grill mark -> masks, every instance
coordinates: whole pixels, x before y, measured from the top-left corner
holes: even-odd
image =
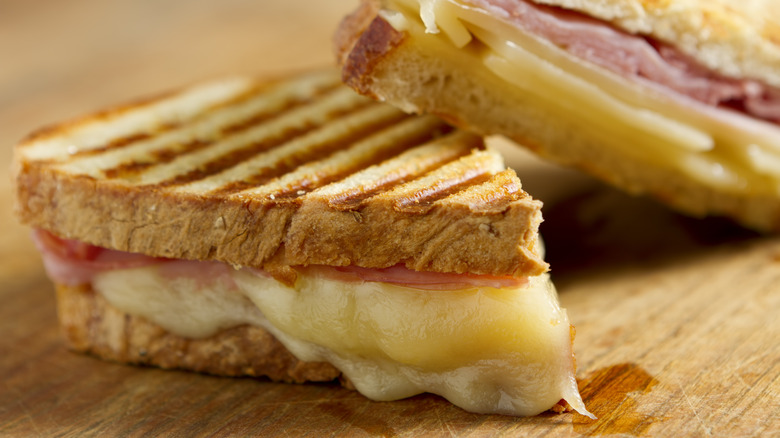
[[[396,156],[404,151],[420,145],[453,131],[453,127],[446,125],[442,125],[440,130],[431,130],[412,133],[407,137],[387,147],[382,148],[369,156],[359,160],[354,160],[350,165],[331,173],[323,171],[311,178],[305,178],[298,181],[294,184],[270,196],[270,200],[280,203],[295,201],[300,197],[318,188],[341,180],[367,167],[378,164]]]
[[[168,123],[159,125],[146,132],[134,134],[129,136],[118,138],[102,146],[80,151],[70,154],[70,158],[78,158],[98,155],[111,150],[129,146],[135,143],[155,137],[189,125],[193,125],[222,109],[243,104],[267,92],[270,88],[280,83],[278,82],[258,84],[239,94],[230,99],[217,103],[205,108],[196,116],[182,123]],[[227,135],[240,132],[266,120],[281,111],[286,111],[298,106],[304,105],[320,96],[337,88],[341,85],[338,81],[333,83],[323,86],[304,98],[294,96],[276,111],[262,112],[233,124],[224,127],[219,131],[223,135]],[[185,147],[180,150],[187,152],[192,150]],[[159,156],[168,156],[165,152]],[[111,172],[116,174],[122,172]],[[67,163],[68,159],[62,162]]]
[[[77,159],[99,155],[111,150],[129,146],[135,143],[151,139],[154,136],[176,128],[178,124],[167,124],[160,125],[156,131],[152,132],[139,133],[124,137],[120,137],[115,139],[103,146],[91,149],[69,152],[67,159],[49,158],[51,159],[37,159],[34,161],[46,164],[55,165],[65,165]]]
[[[140,141],[146,140],[180,128],[186,124],[181,123],[166,123],[157,126],[147,132],[135,134],[125,137],[118,138],[110,142],[105,145],[90,149],[78,151],[69,155],[73,158],[85,157],[102,154],[110,150],[128,146]],[[259,84],[232,98],[203,109],[203,112],[187,121],[187,124],[193,124],[202,119],[208,116],[219,109],[243,103],[255,97],[266,90],[270,84]]]
[[[91,114],[60,123],[45,126],[33,132],[24,139],[20,144],[28,144],[49,139],[58,136],[61,131],[72,129],[84,124],[93,122],[95,120],[106,119],[144,107],[153,105],[170,98],[175,97],[178,93],[175,91],[167,91],[143,98],[139,98],[135,100],[109,108],[97,111]],[[49,160],[39,160],[42,161],[51,161]]]
[[[124,147],[134,143],[149,139],[153,136],[153,132],[148,132],[144,133],[140,133],[115,139],[107,144],[93,149],[78,151],[69,155],[72,158],[78,158],[88,156],[98,155],[108,150]],[[176,125],[161,125],[154,133],[174,129]]]
[[[168,187],[196,181],[225,170],[238,164],[260,153],[265,152],[281,145],[295,138],[310,132],[330,121],[374,104],[374,101],[365,101],[355,106],[333,110],[327,114],[326,120],[319,124],[310,122],[284,130],[277,136],[252,143],[244,147],[223,155],[216,159],[208,162],[196,169],[153,185],[160,187]]]
[[[491,176],[487,183],[489,187],[481,193],[477,198],[466,201],[470,204],[472,211],[489,212],[502,212],[506,210],[512,202],[516,201],[528,196],[521,188],[515,173],[508,169]]]
[[[285,102],[281,108],[265,113],[259,113],[246,119],[222,128],[221,133],[224,137],[244,131],[273,118],[278,116],[282,113],[303,106],[316,102],[321,97],[337,89],[342,86],[340,82],[335,82],[326,86],[317,89],[312,93],[305,96],[293,96],[290,100]]]
[[[129,178],[140,173],[153,166],[170,162],[179,157],[205,148],[216,142],[237,134],[297,108],[310,104],[323,95],[339,87],[338,82],[316,90],[315,92],[302,98],[293,97],[289,100],[285,101],[281,107],[270,109],[265,109],[260,112],[216,130],[208,139],[195,139],[183,144],[175,144],[165,148],[153,151],[141,161],[134,161],[123,163],[103,171],[103,175],[107,178]],[[219,107],[226,107],[243,103],[256,97],[258,93],[264,92],[267,87],[259,86],[254,88],[252,93],[246,93],[238,100],[222,103]],[[200,116],[191,120],[189,124],[197,124],[199,120],[212,115],[204,113]],[[151,138],[150,134],[139,134],[140,140]],[[171,126],[171,130],[181,126]]]
[[[332,208],[342,211],[357,210],[364,206],[367,201],[377,195],[391,190],[396,187],[442,167],[471,153],[471,151],[463,149],[456,154],[445,158],[432,164],[425,168],[416,170],[407,174],[399,175],[394,178],[386,178],[372,188],[365,190],[356,189],[332,198],[329,200],[328,205]]]
[[[398,211],[406,213],[425,214],[432,208],[434,203],[439,200],[458,193],[473,186],[487,182],[494,176],[489,173],[479,173],[468,178],[454,182],[454,184],[448,184],[440,188],[435,186],[419,191],[412,196],[399,199],[395,201],[394,208]]]
[[[65,165],[77,159],[99,155],[111,150],[129,146],[135,143],[151,139],[153,136],[158,135],[163,132],[175,129],[177,125],[167,124],[161,126],[154,132],[139,133],[124,137],[117,138],[103,146],[91,149],[69,152],[67,159],[49,158],[51,159],[36,159],[35,161],[45,164],[56,165]]]
[[[248,178],[227,184],[211,192],[214,195],[228,195],[262,185],[293,170],[301,165],[325,159],[336,151],[341,150],[377,131],[388,127],[413,116],[403,113],[399,113],[392,117],[373,121],[336,137],[325,139],[320,143],[286,157],[282,162],[271,168],[265,168],[260,172]]]
[[[196,139],[175,148],[169,148],[153,151],[147,161],[134,161],[122,164],[113,168],[103,171],[104,176],[108,179],[125,178],[133,174],[137,174],[157,164],[170,162],[178,156],[196,151],[208,146],[212,142]]]

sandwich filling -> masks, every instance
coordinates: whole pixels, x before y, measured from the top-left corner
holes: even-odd
[[[36,231],[35,238],[50,277],[60,284],[88,284],[118,310],[147,319],[174,334],[190,338],[205,338],[227,328],[248,324],[259,326],[270,332],[301,361],[326,361],[337,367],[363,395],[375,400],[394,400],[425,392],[440,394],[454,404],[472,412],[535,416],[564,400],[583,415],[591,416],[582,403],[574,376],[570,324],[547,274],[526,278],[414,272],[402,267],[383,269],[317,266],[297,267],[297,280],[290,286],[257,269],[232,267],[224,263],[163,259],[105,249],[57,237],[45,231]]]
[[[427,44],[443,56],[456,48],[461,61],[480,66],[512,87],[515,93],[533,99],[535,105],[555,115],[605,145],[654,164],[676,169],[708,185],[736,192],[748,191],[774,195],[780,192],[780,89],[759,80],[729,78],[699,65],[668,44],[618,30],[607,23],[573,11],[540,5],[524,0],[391,0],[381,14],[396,30],[409,32],[421,44]]]

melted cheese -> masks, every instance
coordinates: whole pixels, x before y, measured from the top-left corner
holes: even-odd
[[[302,361],[329,361],[344,373],[361,393],[374,400],[393,400],[425,392],[440,394],[456,405],[473,412],[519,415],[534,415],[549,409],[562,398],[584,415],[589,415],[580,398],[574,376],[569,323],[565,311],[559,307],[555,291],[547,275],[532,278],[526,288],[479,288],[442,292],[425,291],[377,282],[347,282],[322,277],[301,275],[293,288],[246,270],[222,270],[223,274],[204,282],[166,271],[170,263],[147,267],[103,272],[95,276],[92,286],[119,310],[145,318],[180,336],[196,338],[209,336],[222,329],[242,324],[252,324],[266,328]]]
[[[734,112],[706,105],[681,96],[676,97],[649,82],[641,86],[613,73],[582,61],[560,48],[493,17],[484,11],[456,0],[397,0],[389,2],[406,14],[405,30],[416,33],[420,44],[445,44],[460,50],[461,55],[472,59],[469,65],[481,65],[514,88],[514,92],[533,98],[539,107],[557,116],[604,145],[653,164],[676,169],[705,184],[733,191],[747,191],[774,194],[780,193],[780,127]],[[436,50],[444,56],[448,50]],[[474,39],[479,43],[469,46]]]

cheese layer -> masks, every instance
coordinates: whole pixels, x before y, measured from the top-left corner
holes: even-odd
[[[551,43],[528,33],[472,5],[456,0],[390,0],[396,11],[382,13],[397,30],[411,32],[419,43],[431,45],[439,56],[446,57],[456,48],[460,56],[468,57],[470,66],[481,66],[511,86],[512,92],[533,100],[535,105],[607,147],[654,165],[675,169],[706,185],[735,192],[747,192],[774,195],[780,194],[780,127],[730,110],[711,106],[664,90],[649,83],[640,84],[579,59]]]
[[[362,394],[374,400],[394,400],[425,392],[439,394],[458,406],[472,412],[517,415],[533,415],[546,411],[563,398],[581,414],[589,415],[581,400],[575,381],[569,322],[565,311],[559,307],[555,290],[547,274],[531,278],[527,285],[514,288],[475,288],[451,291],[427,291],[379,282],[344,281],[317,275],[300,275],[294,287],[288,287],[270,277],[248,270],[221,269],[217,263],[203,263],[200,272],[213,269],[212,275],[195,278],[183,274],[186,270],[177,268],[177,264],[194,262],[170,262],[138,268],[104,271],[93,277],[93,287],[119,310],[148,319],[177,335],[194,338],[210,336],[219,330],[242,324],[253,324],[267,329],[298,358],[305,361],[328,361],[341,370]]]

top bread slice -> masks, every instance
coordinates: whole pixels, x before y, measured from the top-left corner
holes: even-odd
[[[331,68],[268,81],[243,77],[207,83],[104,111],[39,131],[16,145],[14,167],[17,214],[24,223],[93,245],[159,257],[222,261],[237,266],[263,267],[285,279],[289,266],[319,264],[379,268],[402,264],[413,270],[510,276],[539,275],[547,270],[538,243],[541,204],[523,191],[517,175],[475,135],[453,129],[433,116],[413,116],[358,95],[340,83],[338,71]]]
[[[629,148],[606,148],[599,137],[610,136],[608,129],[591,135],[583,131],[583,122],[564,118],[560,113],[540,105],[532,94],[516,92],[510,84],[472,56],[485,48],[477,42],[462,49],[448,41],[449,35],[427,33],[418,10],[415,22],[415,1],[366,1],[352,14],[344,19],[334,38],[344,82],[362,94],[390,103],[411,112],[436,114],[454,125],[484,135],[503,134],[547,159],[580,169],[631,193],[651,195],[678,210],[694,216],[716,215],[729,217],[748,227],[763,231],[780,230],[780,198],[776,181],[756,172],[746,176],[760,180],[756,185],[749,183],[737,189],[692,178],[689,171],[649,161]],[[679,40],[682,49],[690,50],[703,65],[711,65],[717,71],[750,75],[772,85],[780,82],[778,31],[775,20],[777,8],[766,2],[757,1],[744,3],[746,7],[733,14],[735,2],[719,2],[555,1],[534,2],[571,8],[604,20],[627,31]],[[777,125],[760,121],[767,143],[777,146]],[[403,20],[398,21],[398,10],[405,10]],[[748,152],[738,150],[735,154],[744,157]]]

